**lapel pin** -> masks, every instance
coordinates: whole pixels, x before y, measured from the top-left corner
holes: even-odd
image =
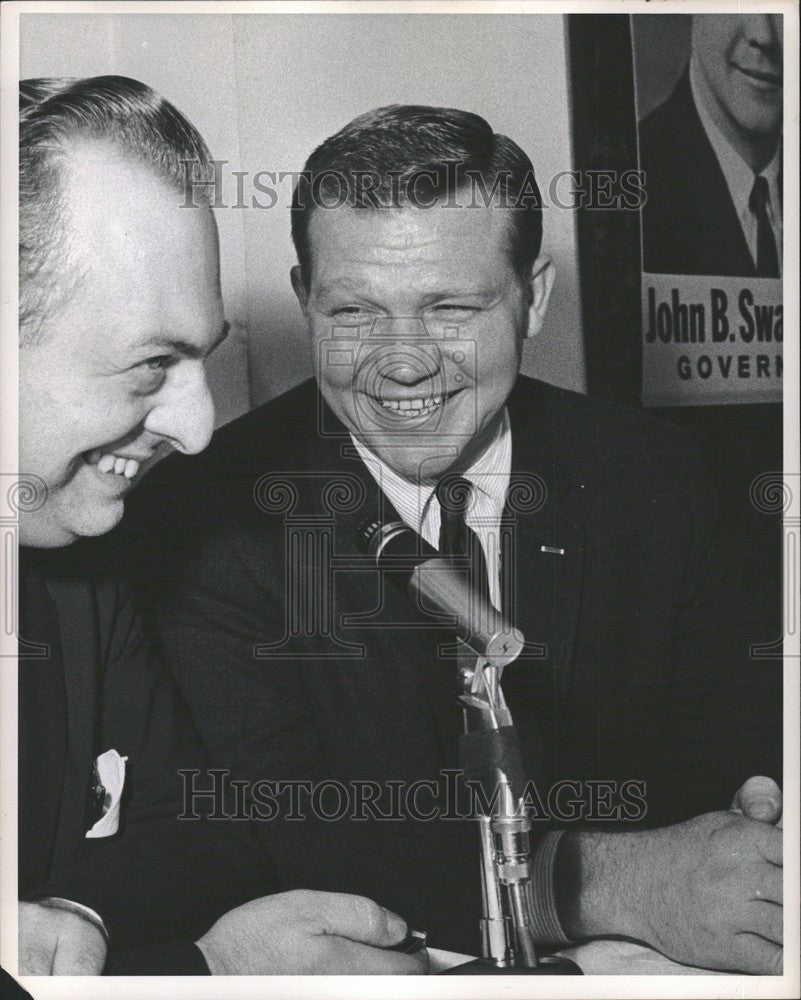
[[[544,545],[540,545],[540,551],[544,553],[561,555],[565,555],[565,549],[560,547],[556,547]]]

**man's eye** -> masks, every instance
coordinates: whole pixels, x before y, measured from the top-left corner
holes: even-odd
[[[337,316],[356,316],[364,312],[363,308],[359,306],[345,306],[336,308],[332,311],[332,315]]]
[[[439,304],[434,307],[434,312],[475,312],[479,310],[477,306],[455,303],[442,303],[444,304]]]
[[[171,356],[167,355],[147,359],[144,363],[144,366],[151,371],[157,371],[165,369],[169,366],[172,360]]]
[[[149,358],[135,366],[133,372],[135,379],[136,391],[143,394],[150,394],[159,390],[163,385],[167,376],[167,370],[174,364],[175,360],[171,355],[162,355]]]

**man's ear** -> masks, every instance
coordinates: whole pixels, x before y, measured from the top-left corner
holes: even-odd
[[[308,291],[303,280],[300,265],[296,265],[291,268],[290,277],[293,290],[297,298],[301,308],[305,316],[308,299]]]
[[[540,254],[533,264],[527,290],[529,308],[526,338],[534,337],[541,331],[548,306],[555,278],[555,269],[551,258],[546,254]]]

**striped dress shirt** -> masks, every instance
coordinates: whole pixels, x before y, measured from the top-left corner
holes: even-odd
[[[501,610],[500,571],[500,527],[510,480],[512,447],[511,430],[508,414],[505,409],[495,436],[467,469],[458,472],[473,485],[464,518],[467,524],[479,537],[487,564],[490,599],[497,610]],[[438,547],[441,517],[440,507],[435,495],[436,482],[413,482],[399,475],[351,434],[355,448],[378,485],[405,523],[434,547]]]

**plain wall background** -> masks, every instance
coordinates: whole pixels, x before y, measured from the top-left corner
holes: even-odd
[[[152,86],[184,111],[201,131],[216,158],[227,161],[223,193],[227,206],[237,202],[233,170],[246,171],[245,199],[256,193],[250,178],[259,171],[300,170],[311,149],[357,114],[387,103],[420,103],[461,107],[484,115],[493,127],[518,142],[531,157],[543,194],[555,173],[572,168],[565,24],[563,15],[342,14],[35,14],[21,14],[21,76],[87,76],[112,73],[136,77]],[[220,423],[288,389],[311,373],[305,329],[287,277],[295,258],[289,231],[290,180],[276,185],[278,201],[273,208],[218,209],[226,313],[234,332],[210,365]],[[555,258],[557,284],[545,330],[526,347],[523,370],[558,385],[583,391],[585,383],[574,216],[571,212],[551,207],[544,212],[544,248]]]

